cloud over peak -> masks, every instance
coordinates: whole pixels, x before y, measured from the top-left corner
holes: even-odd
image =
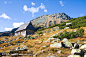
[[[32,2],[31,3],[33,7],[34,5],[36,4]]]
[[[64,6],[65,1],[64,3],[62,0],[58,2],[61,4],[59,5],[63,6]]]
[[[1,18],[8,19],[12,19],[8,16],[6,15],[8,14],[2,13],[2,15],[0,15]]]
[[[14,22],[13,25],[14,28],[16,28],[22,25],[23,24],[25,23],[23,22],[18,23],[20,22]]]
[[[13,29],[11,28],[7,28],[6,26],[5,31],[11,31]]]
[[[35,8],[35,7],[28,8],[27,5],[24,5],[23,10],[26,11],[31,12],[32,13],[32,17],[34,17],[34,13],[39,12],[39,9],[44,9],[44,12],[47,12],[47,9],[45,9],[45,6],[42,2],[41,5]]]

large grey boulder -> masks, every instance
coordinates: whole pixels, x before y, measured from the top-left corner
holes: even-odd
[[[72,49],[71,54],[74,55],[76,53],[81,54],[81,50],[79,49]]]
[[[70,55],[67,57],[80,57],[80,55]]]
[[[84,55],[84,52],[82,50],[78,49],[72,49],[71,54],[74,55],[74,54],[82,56]]]
[[[80,49],[86,50],[86,44],[85,44],[81,46]]]
[[[71,42],[69,42],[67,38],[64,38],[63,41],[63,45],[64,43],[66,48],[67,47],[71,48],[72,46]]]
[[[59,43],[55,43],[50,45],[50,47],[52,47],[61,48],[62,46],[61,42]]]

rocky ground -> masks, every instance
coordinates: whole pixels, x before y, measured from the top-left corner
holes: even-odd
[[[44,35],[40,35],[36,34],[32,35],[32,37],[37,37],[34,39],[30,39],[29,41],[29,39],[22,36],[18,36],[8,37],[1,37],[0,40],[0,52],[10,52],[12,50],[27,49],[28,49],[27,52],[33,51],[33,56],[36,57],[36,56],[39,57],[86,57],[85,52],[86,54],[86,27],[80,27],[83,28],[85,30],[84,33],[85,34],[81,37],[70,39],[65,38],[62,40],[61,40],[58,38],[53,38],[54,35],[58,35],[60,33],[64,32],[66,30],[70,32],[70,31],[74,31],[77,29],[69,29],[57,30],[44,33],[42,34]],[[48,30],[43,30],[46,31]]]

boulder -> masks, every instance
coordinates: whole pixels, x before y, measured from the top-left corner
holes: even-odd
[[[80,55],[70,55],[67,57],[80,57]]]
[[[86,57],[86,54],[83,56]]]
[[[61,41],[66,42],[69,40],[66,38],[65,38]]]
[[[72,46],[71,42],[69,42],[67,38],[64,38],[63,41],[63,45],[64,43],[66,48],[67,47],[71,48]]]
[[[85,44],[81,46],[80,49],[86,50],[86,44]]]
[[[81,50],[79,49],[72,49],[71,54],[74,55],[76,53],[81,54]]]
[[[50,47],[52,47],[61,48],[62,46],[61,42],[59,43],[55,43],[50,45]]]
[[[84,52],[82,50],[78,49],[72,49],[71,54],[74,55],[76,54],[77,55],[83,56],[84,54]]]
[[[80,48],[82,45],[82,44],[78,44]]]
[[[76,49],[80,48],[79,47],[79,46],[76,42],[74,45],[75,50]]]

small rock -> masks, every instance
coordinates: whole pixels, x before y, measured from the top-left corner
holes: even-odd
[[[60,51],[57,51],[57,53],[62,53],[62,50],[58,50]]]
[[[52,55],[50,56],[46,56],[49,57],[58,57],[56,55]]]
[[[84,42],[82,43],[86,43],[86,41]]]
[[[45,48],[46,47],[48,46],[41,46]]]
[[[82,41],[78,40],[77,43],[80,43]]]
[[[61,48],[62,46],[61,42],[59,43],[55,43],[50,45],[50,47],[54,47]]]
[[[38,42],[41,43],[42,43],[42,41]]]
[[[80,55],[70,55],[67,57],[80,57]]]

